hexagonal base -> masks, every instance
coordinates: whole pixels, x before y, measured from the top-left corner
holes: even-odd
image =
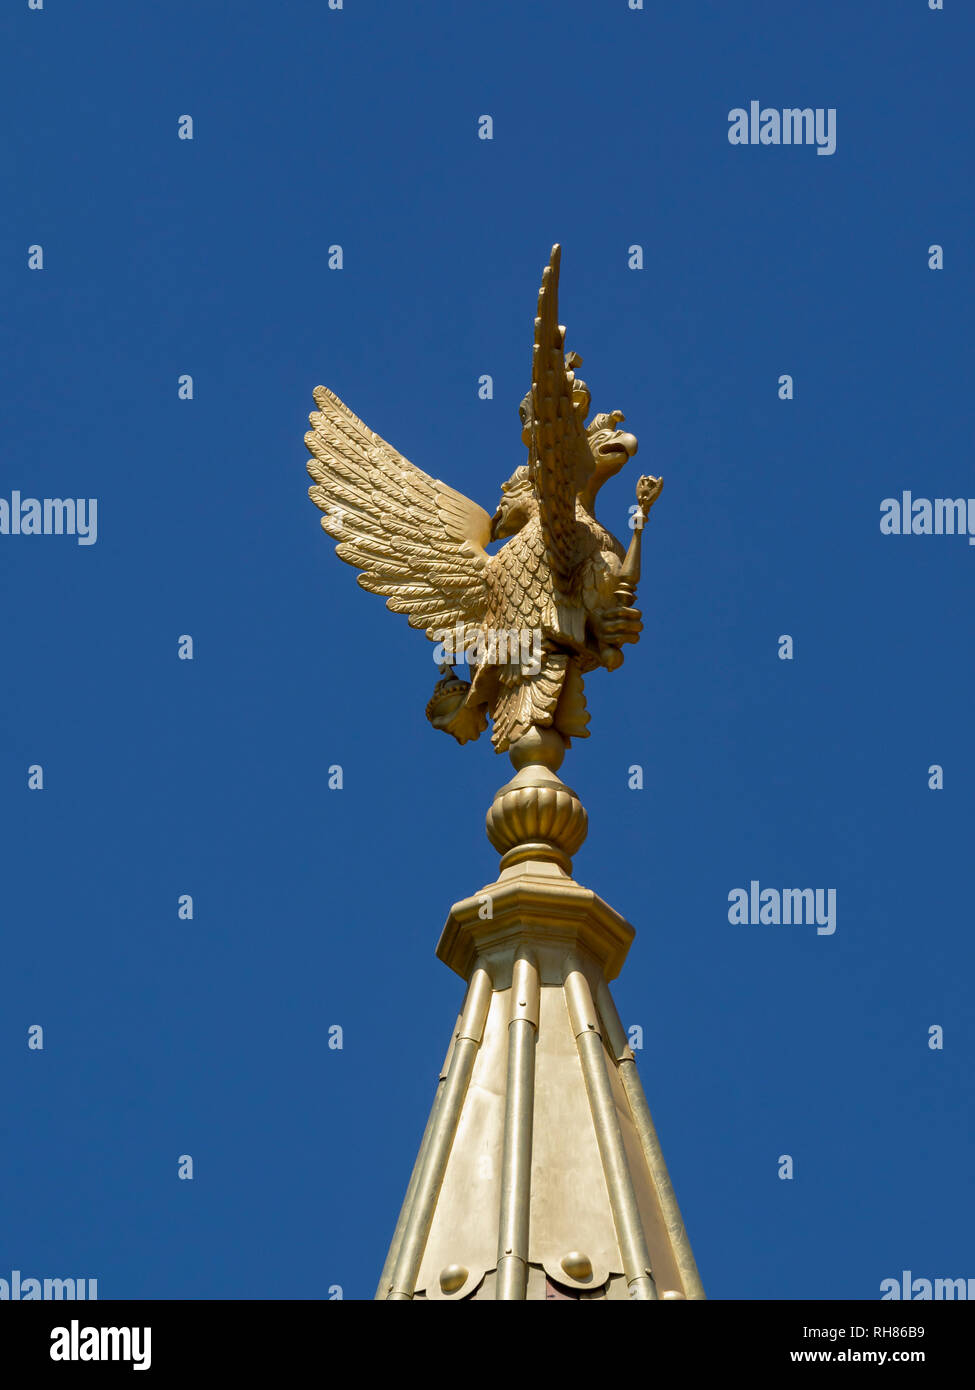
[[[594,892],[578,884],[556,863],[530,859],[502,870],[497,880],[483,888],[478,894],[453,905],[436,949],[438,957],[465,980],[469,978],[476,956],[488,955],[500,965],[501,957],[512,957],[514,945],[530,943],[542,952],[540,959],[544,974],[544,958],[551,958],[557,975],[566,952],[578,949],[596,963],[607,981],[617,978],[635,934],[634,928]]]

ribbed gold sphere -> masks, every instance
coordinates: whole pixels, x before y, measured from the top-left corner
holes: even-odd
[[[569,858],[579,849],[586,837],[588,826],[587,814],[576,794],[547,769],[534,766],[525,769],[498,791],[487,814],[486,825],[489,841],[503,855],[521,845],[550,845]]]

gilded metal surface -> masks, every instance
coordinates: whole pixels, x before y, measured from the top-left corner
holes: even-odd
[[[469,1271],[461,1265],[454,1264],[445,1267],[441,1272],[439,1280],[441,1290],[448,1295],[460,1290],[467,1282],[469,1278]]]
[[[593,1272],[591,1259],[583,1252],[570,1251],[562,1258],[561,1265],[565,1273],[571,1278],[582,1281],[591,1280]]]
[[[577,1043],[619,1243],[624,1272],[632,1298],[654,1300],[658,1297],[651,1275],[650,1255],[607,1066],[606,1057],[588,982],[576,962],[570,959],[565,985],[572,1029]]]
[[[635,933],[631,925],[591,890],[579,885],[555,864],[532,858],[501,871],[497,880],[452,907],[436,950],[441,960],[466,979],[478,956],[508,951],[523,940],[561,949],[554,978],[561,984],[561,963],[567,950],[578,950],[598,962],[608,980],[618,976]],[[491,917],[485,916],[485,903],[490,904]],[[547,951],[543,961],[552,959]]]
[[[485,969],[473,972],[457,1034],[448,1073],[433,1122],[411,1206],[390,1278],[391,1288],[386,1296],[389,1301],[404,1301],[412,1298],[416,1287],[416,1276],[423,1256],[454,1137],[461,1118],[480,1043],[492,998],[491,978]]]
[[[441,1103],[446,1076],[444,1070],[439,1077],[434,1099],[421,1141],[397,1223],[374,1298],[384,1300],[393,1288],[391,1276],[400,1252],[403,1236],[411,1215],[417,1187],[429,1146],[431,1137],[436,1127],[436,1119]],[[452,1039],[448,1055],[452,1053],[455,1039]]]
[[[636,1066],[634,1055],[629,1046],[608,986],[605,981],[600,984],[598,1003],[619,1067],[619,1074],[642,1148],[657,1202],[658,1211],[666,1232],[665,1252],[673,1258],[678,1277],[662,1298],[685,1298],[689,1300],[702,1300],[706,1297],[658,1137]],[[656,1268],[664,1262],[662,1256],[657,1259]]]
[[[512,1022],[523,1020],[529,1022],[537,1029],[539,1020],[540,1000],[540,983],[537,960],[533,952],[523,950],[518,953],[512,972],[510,1007]]]
[[[460,1032],[461,1018],[459,1013],[438,1078],[434,1099],[390,1246],[374,1299],[385,1299],[392,1288],[391,1275],[398,1256],[403,1234],[410,1217],[417,1185],[429,1145],[430,1138],[435,1128],[435,1119],[441,1102],[444,1085],[448,1073],[456,1042]]]
[[[419,469],[365,425],[332,391],[319,386],[306,439],[311,500],[323,511],[322,527],[337,542],[336,555],[359,570],[359,586],[378,594],[432,640],[471,659],[472,681],[460,681],[447,663],[426,710],[431,723],[464,743],[478,738],[491,718],[494,747],[501,753],[535,729],[554,729],[563,741],[589,736],[583,677],[599,667],[614,670],[623,662],[622,645],[638,641],[643,622],[634,604],[643,526],[634,529],[628,552],[595,517],[596,497],[603,484],[627,464],[638,448],[635,437],[618,429],[623,413],[596,414],[587,426],[590,392],[573,370],[583,359],[565,352],[565,329],[558,324],[559,246],[555,246],[543,275],[535,322],[531,389],[520,410],[527,459],[504,484],[494,517],[465,496]],[[644,477],[636,484],[639,515],[644,520],[660,493],[662,479]],[[507,542],[492,556],[485,547],[498,538]],[[537,634],[525,649],[520,634]],[[519,634],[512,652],[509,634]]]
[[[457,1122],[415,1285],[432,1300],[447,1298],[439,1286],[440,1271],[448,1264],[461,1264],[470,1271],[467,1283],[449,1298],[465,1298],[496,1265],[498,1241],[507,1067],[508,992],[496,991],[491,998],[483,1036],[471,1077],[465,1104]]]
[[[567,787],[556,774],[544,768],[526,767],[497,792],[486,818],[487,835],[493,846],[503,854],[529,841],[536,849],[536,857],[543,857],[545,844],[562,853],[554,858],[563,863],[576,853],[585,839],[588,827],[586,812],[574,791]]]
[[[637,1206],[658,1296],[663,1289],[681,1286],[681,1281],[665,1223],[662,1217],[656,1194],[622,1080],[621,1068],[615,1064],[611,1051],[604,1046],[605,1069],[613,1097],[633,1192]]]
[[[521,938],[479,956],[495,983],[486,1022],[449,1149],[415,1286],[416,1295],[428,1299],[547,1297],[531,1271],[541,1269],[556,1283],[585,1297],[646,1299],[702,1296],[684,1283],[625,1085],[626,1063],[615,1056],[621,1034],[598,959],[522,929]],[[477,1027],[459,1025],[455,1048],[474,1047]],[[442,1285],[443,1270],[456,1265],[469,1272],[463,1284]],[[571,1260],[575,1253],[588,1259],[591,1275]],[[407,1281],[396,1284],[400,1299],[410,1297]],[[600,1009],[595,1008],[593,990],[599,990]],[[526,1154],[530,1155],[530,1175],[526,1181]]]
[[[525,1299],[527,1288],[536,1048],[540,995],[537,964],[532,954],[522,948],[514,963],[509,991],[508,1062],[502,1162],[497,1275],[497,1298],[504,1301]]]
[[[570,1024],[565,994],[560,982],[542,988],[537,1056],[536,1097],[533,1155],[530,1261],[542,1266],[551,1279],[580,1290],[603,1285],[612,1273],[622,1273],[623,1268],[604,1171],[578,1051]],[[585,1251],[592,1266],[591,1279],[574,1280],[562,1266],[563,1257],[571,1250]]]

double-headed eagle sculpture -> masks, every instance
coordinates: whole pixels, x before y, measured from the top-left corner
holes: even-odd
[[[322,526],[337,542],[336,555],[360,570],[359,585],[386,598],[386,605],[442,647],[441,677],[426,710],[431,723],[463,743],[480,735],[491,716],[493,746],[502,753],[534,729],[554,729],[566,743],[589,734],[583,677],[600,666],[613,670],[623,662],[622,644],[637,641],[643,624],[634,603],[643,524],[662,487],[663,478],[640,477],[631,522],[633,534],[628,551],[595,517],[598,490],[637,452],[637,439],[619,429],[623,413],[597,414],[587,426],[591,394],[574,370],[583,360],[565,349],[565,330],[558,322],[559,245],[555,246],[543,275],[535,323],[531,388],[519,408],[528,460],[502,485],[500,502],[493,516],[455,489],[423,472],[367,427],[327,388],[318,386],[307,439],[312,501],[323,511]],[[472,680],[458,679],[450,662],[467,658]],[[492,555],[486,547],[498,539],[506,542]]]

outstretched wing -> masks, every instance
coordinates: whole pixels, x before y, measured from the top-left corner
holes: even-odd
[[[576,535],[576,491],[584,484],[594,466],[580,413],[574,408],[572,398],[573,374],[566,369],[564,353],[565,330],[558,324],[558,287],[561,246],[555,245],[544,273],[538,301],[533,352],[532,391],[533,437],[529,472],[538,502],[541,525],[551,568],[561,586],[566,585],[578,562]]]
[[[311,456],[306,467],[316,484],[309,489],[310,497],[323,512],[322,526],[337,542],[336,555],[360,569],[359,585],[386,598],[387,608],[407,615],[410,625],[425,630],[430,640],[442,640],[442,631],[462,624],[474,633],[484,607],[483,570],[489,558],[484,548],[490,536],[490,517],[481,507],[416,467],[367,427],[328,389],[319,385],[312,394],[319,409],[310,415],[311,429],[304,438]]]

